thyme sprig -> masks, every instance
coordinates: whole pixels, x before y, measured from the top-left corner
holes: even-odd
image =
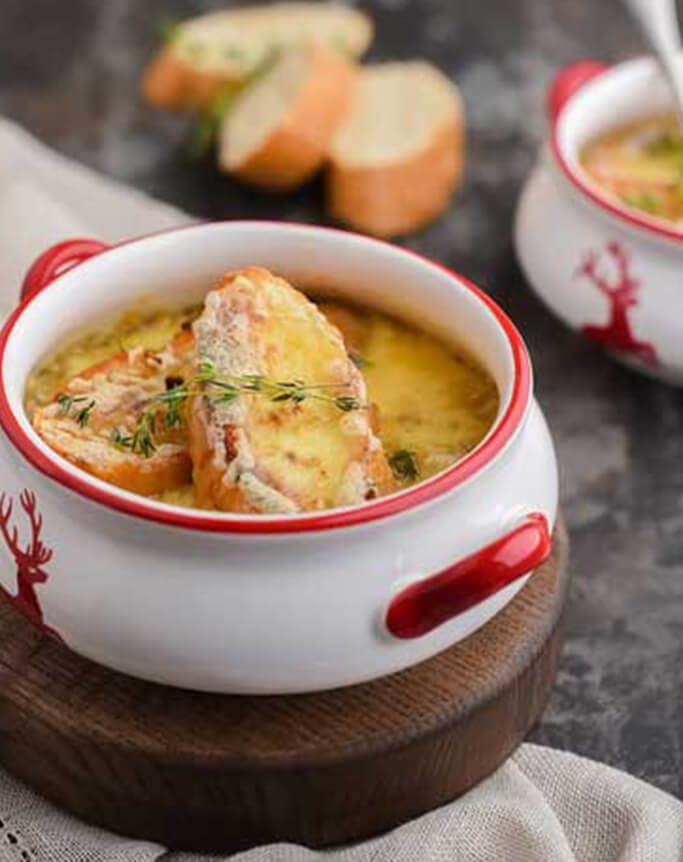
[[[272,401],[280,403],[285,402],[301,403],[305,400],[318,400],[332,404],[342,411],[347,412],[358,409],[362,406],[358,400],[348,395],[334,395],[325,390],[336,390],[349,384],[309,384],[299,378],[289,381],[272,381],[262,375],[252,374],[225,377],[218,374],[214,364],[209,361],[201,361],[195,382],[207,387],[215,403],[229,403],[242,393],[261,393]]]
[[[126,434],[117,427],[113,428],[110,435],[110,442],[118,448],[127,449],[134,453],[138,453],[148,458],[157,450],[153,438],[156,428],[156,415],[154,411],[145,411],[140,418],[133,434]]]
[[[90,399],[86,396],[72,396],[65,394],[61,394],[57,396],[57,402],[60,407],[60,413],[65,416],[72,415],[75,420],[81,428],[86,427],[96,403],[94,399]],[[77,406],[82,404],[84,406]]]
[[[328,403],[345,412],[361,409],[365,406],[351,395],[334,394],[328,390],[337,390],[349,384],[309,384],[299,379],[288,381],[273,381],[261,375],[220,376],[213,362],[201,361],[197,375],[189,382],[177,382],[179,378],[170,378],[174,384],[167,390],[151,396],[132,433],[126,433],[118,428],[111,430],[110,441],[116,447],[149,457],[156,451],[155,436],[159,425],[165,429],[171,429],[178,426],[182,419],[182,408],[190,396],[200,394],[207,396],[215,406],[232,403],[239,395],[262,395],[273,402],[298,404],[306,400],[316,400]]]
[[[231,108],[236,96],[235,86],[227,85],[219,88],[216,94],[208,105],[198,114],[195,127],[189,142],[187,152],[190,160],[198,161],[205,157],[211,149],[216,138],[222,120]]]
[[[280,52],[280,48],[275,44],[268,48],[263,57],[252,70],[247,73],[239,86],[229,83],[219,87],[209,104],[199,112],[193,132],[188,145],[187,152],[191,161],[198,161],[204,158],[210,151],[217,137],[222,121],[232,108],[238,94],[243,89],[255,81],[269,70],[275,62]],[[229,59],[237,61],[240,49],[231,46]]]

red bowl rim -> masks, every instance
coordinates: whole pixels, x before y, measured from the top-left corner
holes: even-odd
[[[42,291],[29,297],[19,304],[6,321],[0,333],[0,425],[11,442],[31,465],[50,479],[88,499],[124,514],[169,526],[216,533],[271,534],[301,533],[361,525],[409,510],[454,489],[493,461],[512,439],[526,413],[532,391],[532,373],[528,353],[522,337],[510,319],[491,298],[465,277],[419,253],[373,238],[362,236],[365,241],[391,247],[440,269],[476,296],[495,317],[508,340],[514,363],[514,377],[511,397],[505,412],[484,442],[450,468],[404,491],[357,506],[295,516],[257,516],[236,518],[229,515],[198,514],[199,510],[192,510],[192,514],[166,509],[143,497],[131,500],[91,483],[86,474],[72,472],[44,453],[25,432],[11,409],[5,386],[4,363],[6,347],[14,327],[25,311]],[[217,222],[211,224],[248,224],[284,228],[293,227],[360,236],[343,230],[306,224],[242,220]],[[204,222],[155,232],[117,244],[97,255],[112,254],[123,246],[144,241],[158,235],[195,229],[210,223]],[[44,289],[49,289],[61,279],[61,275]]]
[[[559,139],[559,128],[562,118],[579,94],[592,85],[593,81],[597,81],[614,70],[629,64],[641,62],[643,57],[606,67],[604,72],[579,87],[566,101],[551,122],[550,145],[554,158],[570,184],[592,203],[613,217],[633,228],[640,229],[654,236],[678,243],[683,243],[683,231],[678,231],[659,223],[659,221],[637,213],[619,205],[590,185],[588,180],[575,170],[564,154]]]

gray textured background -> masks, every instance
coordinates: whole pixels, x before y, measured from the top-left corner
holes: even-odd
[[[360,4],[374,14],[378,31],[373,58],[427,56],[439,64],[460,84],[466,101],[469,131],[467,181],[447,216],[407,244],[459,270],[484,286],[507,310],[525,334],[535,362],[538,392],[559,449],[564,507],[573,537],[573,581],[566,648],[552,703],[533,739],[617,765],[680,796],[683,735],[683,394],[626,372],[556,323],[526,288],[513,256],[510,237],[515,200],[544,132],[544,90],[556,67],[585,56],[614,60],[643,51],[642,43],[615,0],[376,0]],[[162,17],[189,14],[220,4],[189,0],[0,0],[0,110],[60,151],[204,217],[262,216],[307,221],[324,221],[317,184],[285,200],[262,197],[238,187],[216,173],[210,164],[192,165],[182,156],[187,122],[150,112],[137,96],[138,72],[157,41],[156,26]]]

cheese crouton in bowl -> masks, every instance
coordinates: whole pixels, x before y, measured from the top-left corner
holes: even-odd
[[[215,692],[273,694],[321,690],[370,680],[418,663],[464,638],[501,610],[549,554],[557,506],[557,469],[551,437],[533,396],[530,360],[518,331],[494,302],[464,278],[414,253],[359,235],[313,226],[238,221],[188,226],[109,247],[93,240],[69,240],[44,252],[26,276],[21,302],[5,324],[0,339],[0,529],[4,554],[0,588],[17,609],[77,653],[125,673],[166,684]]]

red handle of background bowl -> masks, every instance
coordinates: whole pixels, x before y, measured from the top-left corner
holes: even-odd
[[[28,271],[24,279],[21,290],[21,299],[23,300],[41,291],[58,276],[77,265],[111,247],[97,240],[87,239],[73,239],[61,242],[49,248],[38,257]]]
[[[554,122],[567,101],[584,85],[607,70],[608,66],[600,62],[592,60],[583,60],[570,65],[559,71],[549,88],[547,96],[547,110],[550,121]]]
[[[405,588],[392,599],[386,614],[386,627],[393,636],[400,639],[413,639],[424,635],[488,598],[542,564],[550,555],[552,543],[547,520],[541,513],[534,513],[527,516],[523,522],[509,533],[487,546],[441,571]]]

